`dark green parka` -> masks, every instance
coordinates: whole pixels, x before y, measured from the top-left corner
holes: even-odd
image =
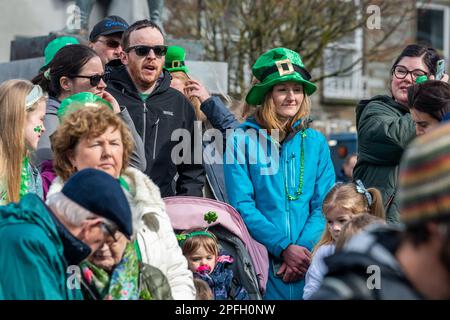
[[[369,100],[361,100],[356,109],[356,122],[358,134],[358,160],[354,170],[354,180],[360,179],[367,188],[374,187],[380,190],[386,210],[387,221],[393,223],[398,222],[399,215],[396,191],[398,184],[398,167],[404,150],[408,144],[415,136],[415,126],[408,109],[395,101],[391,97],[383,95],[378,95]]]

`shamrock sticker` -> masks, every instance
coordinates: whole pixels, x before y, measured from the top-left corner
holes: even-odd
[[[214,222],[218,219],[218,217],[217,213],[213,211],[211,211],[207,212],[204,216],[204,220],[210,224]]]

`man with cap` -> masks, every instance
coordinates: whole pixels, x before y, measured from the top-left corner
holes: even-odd
[[[171,77],[167,70],[163,70],[167,48],[164,44],[164,37],[158,26],[149,20],[142,20],[134,23],[123,33],[121,60],[124,66],[112,68],[107,90],[116,98],[120,105],[126,105],[137,130],[144,143],[147,166],[145,172],[159,188],[163,197],[177,195],[201,196],[205,178],[204,168],[201,164],[202,154],[200,146],[198,155],[194,158],[194,129],[195,113],[192,106],[186,97],[178,91],[170,87]],[[200,159],[199,164],[194,163],[196,159]]]
[[[118,181],[105,172],[94,169],[84,169],[75,174],[67,181],[62,190],[47,199],[47,207],[35,194],[28,194],[19,202],[0,207],[0,238],[2,242],[0,253],[0,264],[4,269],[0,276],[0,299],[24,299],[49,300],[82,299],[79,283],[77,281],[76,266],[103,245],[106,239],[114,234],[117,229],[130,239],[132,233],[132,223],[130,207]]]
[[[450,176],[448,168],[450,167],[450,124],[441,127],[417,139],[407,148],[400,165],[399,189],[400,215],[403,226],[378,226],[370,228],[357,235],[337,254],[326,259],[329,271],[319,290],[312,298],[321,299],[450,299]]]
[[[96,51],[103,63],[105,65],[114,60],[120,59],[120,52],[122,51],[121,42],[121,38],[124,31],[128,28],[128,24],[125,20],[118,16],[108,16],[96,24],[91,31],[89,38],[89,47]]]

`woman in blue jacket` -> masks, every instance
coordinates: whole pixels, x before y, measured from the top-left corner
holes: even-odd
[[[227,139],[227,148],[224,167],[226,187],[230,203],[239,211],[252,236],[266,247],[270,255],[269,276],[265,299],[302,299],[304,279],[310,260],[310,252],[320,237],[325,226],[325,222],[321,209],[323,199],[335,182],[335,175],[326,139],[322,134],[308,127],[308,117],[310,109],[309,97],[316,89],[316,85],[309,81],[310,76],[304,66],[300,56],[294,51],[283,48],[275,48],[265,53],[257,59],[252,69],[253,75],[260,81],[249,90],[246,99],[247,104],[259,106],[254,117],[250,118],[234,131],[233,135]]]

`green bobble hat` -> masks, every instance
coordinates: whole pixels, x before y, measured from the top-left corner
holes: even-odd
[[[100,107],[106,105],[112,110],[114,109],[111,104],[105,100],[90,92],[81,92],[70,96],[63,100],[62,101],[60,107],[58,108],[57,115],[60,121],[60,122],[66,117],[77,110],[86,107]]]
[[[260,82],[251,88],[246,97],[246,102],[251,105],[261,105],[264,101],[266,95],[271,89],[275,85],[282,82],[293,81],[303,85],[306,94],[309,95],[313,94],[317,88],[315,84],[309,81],[311,77],[309,73],[305,68],[300,56],[297,52],[284,48],[274,48],[261,55],[256,61],[252,68],[252,73]]]
[[[68,36],[62,36],[64,37],[59,37],[55,39],[48,43],[45,49],[44,54],[45,58],[45,62],[41,69],[46,67],[52,60],[58,51],[63,47],[67,45],[77,44],[81,44],[80,43],[76,38]]]
[[[181,71],[187,74],[188,74],[189,70],[188,69],[186,65],[185,67],[185,58],[186,56],[185,49],[181,47],[177,46],[169,46],[165,57],[165,69],[166,69],[170,72]]]

